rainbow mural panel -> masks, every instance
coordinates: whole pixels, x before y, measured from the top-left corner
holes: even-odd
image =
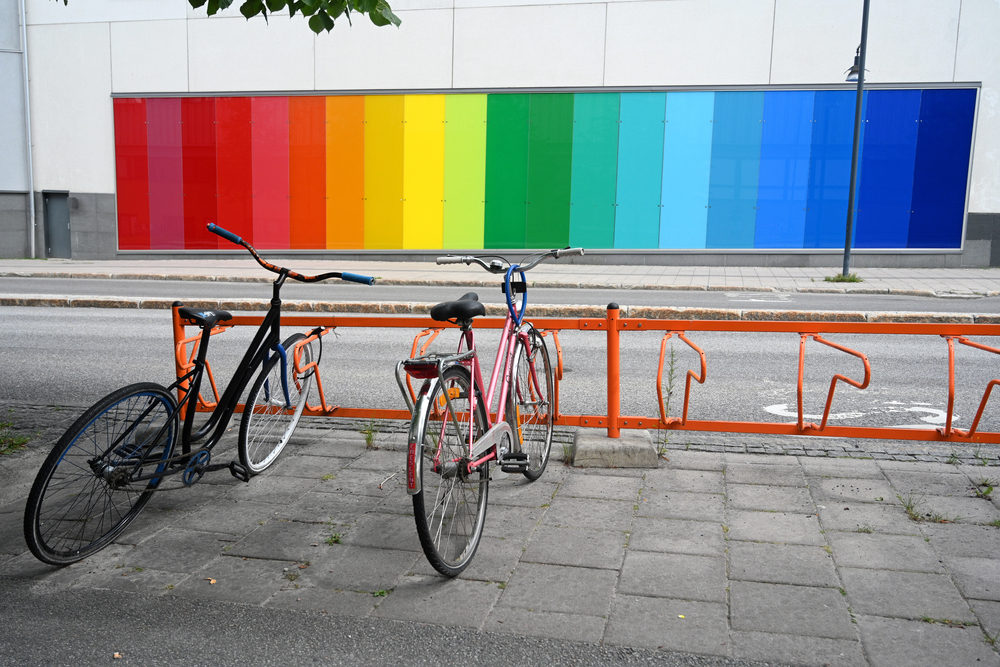
[[[442,94],[147,98],[114,99],[119,247],[122,251],[225,249],[204,227],[213,221],[264,249],[468,249],[521,249],[581,245],[590,249],[767,250],[843,248],[856,94],[849,90],[727,91]],[[854,247],[955,249],[961,247],[977,90],[973,88],[874,89],[866,92]]]

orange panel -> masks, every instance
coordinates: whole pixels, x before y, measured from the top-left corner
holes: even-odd
[[[339,96],[326,98],[326,207],[326,248],[364,249],[364,96]]]
[[[326,184],[325,97],[296,97],[289,97],[290,183],[290,249],[317,249],[326,247],[326,207],[325,190]]]

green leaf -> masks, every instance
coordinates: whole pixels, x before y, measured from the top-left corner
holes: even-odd
[[[353,0],[354,8],[361,13],[370,14],[375,11],[379,0]]]
[[[318,13],[310,18],[308,23],[313,32],[317,34],[321,33],[325,27],[321,17]]]
[[[379,0],[376,10],[370,14],[373,23],[378,26],[383,26],[391,23],[397,27],[401,26],[401,20],[392,11],[390,6],[383,0]],[[376,16],[380,19],[376,21]]]
[[[264,11],[266,19],[266,12],[262,3],[261,0],[245,0],[240,7],[241,14],[248,20]]]
[[[189,0],[191,7],[196,9],[201,7],[205,4],[206,0]]]
[[[329,16],[326,10],[321,10],[318,14],[319,17],[322,18],[326,31],[331,31],[334,27],[335,23],[333,18]]]
[[[268,11],[273,12],[278,12],[284,9],[287,3],[286,0],[266,0],[266,4]]]
[[[347,9],[347,0],[331,0],[328,4],[326,11],[333,19],[339,18]]]

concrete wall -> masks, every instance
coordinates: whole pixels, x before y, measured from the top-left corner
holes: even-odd
[[[19,193],[0,193],[0,258],[24,258],[30,256],[29,247],[29,234],[30,226],[28,208],[28,195]]]
[[[392,4],[403,21],[402,29],[373,27],[366,18],[339,22],[332,34],[314,36],[301,18],[245,21],[235,8],[211,19],[182,0],[89,0],[64,4],[50,0],[27,0],[35,188],[107,194],[115,192],[112,93],[191,93],[604,86],[700,86],[841,83],[859,42],[862,0],[608,0],[601,2],[514,0],[397,0]],[[968,210],[974,213],[1000,214],[1000,38],[1000,4],[994,0],[882,0],[872,4],[867,79],[874,83],[982,82]],[[985,258],[983,246],[969,247],[968,262]]]

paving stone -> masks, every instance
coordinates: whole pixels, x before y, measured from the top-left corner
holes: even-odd
[[[342,591],[312,586],[302,586],[298,588],[283,587],[265,602],[265,606],[300,611],[308,611],[334,614],[340,616],[351,616],[364,617],[370,615],[380,598],[376,598],[369,592]]]
[[[724,493],[724,475],[719,471],[693,470],[674,468],[664,468],[647,472],[644,478],[644,493],[656,491],[680,491],[706,493]]]
[[[151,498],[144,511],[151,509],[169,511],[179,510],[190,511],[210,504],[232,493],[236,490],[246,486],[244,483],[230,484],[228,480],[226,485],[207,483],[207,477],[201,482],[189,487],[172,483],[179,478],[175,478],[164,484],[165,489],[173,489],[159,491]]]
[[[549,508],[537,508],[514,506],[493,505],[491,496],[484,523],[483,536],[512,539],[526,542],[530,537]]]
[[[724,496],[720,494],[692,493],[677,491],[670,491],[654,490],[647,488],[640,495],[638,505],[637,516],[696,520],[722,522],[725,516],[724,505]]]
[[[936,517],[940,517],[947,521],[974,524],[988,524],[1000,521],[1000,511],[989,501],[981,498],[931,495],[921,495],[912,498],[917,503],[913,511],[932,522]]]
[[[378,497],[325,491],[328,487],[321,483],[316,488],[289,505],[274,507],[278,517],[307,522],[328,522],[334,525],[353,525],[366,513],[374,509],[380,501]]]
[[[724,558],[650,552],[634,551],[630,549],[626,555],[618,583],[619,593],[713,602],[725,602],[726,574],[726,563]]]
[[[483,537],[470,565],[457,577],[461,579],[494,582],[507,582],[511,577],[527,546],[526,542],[510,539]],[[436,576],[440,576],[425,558],[418,558],[412,569],[412,573]]]
[[[343,543],[358,546],[405,550],[417,552],[421,550],[419,539],[413,517],[409,516],[372,512],[359,518],[356,524],[348,529],[342,539]]]
[[[527,481],[521,474],[502,482],[491,483],[489,491],[490,496],[489,501],[490,505],[510,505],[536,508],[552,503],[559,490],[559,485],[548,481],[544,478],[532,483]]]
[[[621,532],[630,528],[634,511],[634,501],[604,501],[580,498],[558,498],[545,513],[541,521],[544,525],[555,525],[571,528],[583,528]]]
[[[289,477],[263,475],[252,479],[248,484],[244,484],[230,490],[226,497],[231,500],[250,500],[261,503],[271,503],[281,505],[289,505],[300,499],[303,495],[322,482]]]
[[[838,639],[855,639],[855,633],[844,597],[836,589],[734,581],[730,585],[731,626],[733,630],[772,633],[781,633]]]
[[[788,466],[799,467],[799,463],[795,458],[784,456],[780,456],[749,454],[728,453],[725,458],[726,466],[743,463],[758,465]]]
[[[726,604],[625,595],[620,594],[615,596],[604,641],[609,645],[636,646],[653,650],[676,651],[691,653],[724,656],[731,654],[727,620],[728,609]]]
[[[920,535],[920,525],[909,518],[901,506],[878,503],[862,503],[827,501],[826,504],[817,505],[821,522],[824,529],[830,530],[851,531],[870,530],[881,533]]]
[[[23,536],[24,532],[23,525],[23,515],[19,513],[8,513],[0,514],[0,554],[15,555],[26,552],[28,548]]]
[[[1000,658],[985,642],[978,627],[954,627],[917,621],[861,615],[857,617],[858,629],[871,667],[944,667],[995,666],[1000,665]]]
[[[629,549],[640,551],[653,551],[708,556],[724,556],[726,546],[721,523],[638,517],[633,522],[631,534],[628,539]]]
[[[340,493],[356,495],[363,495],[381,498],[386,497],[400,482],[398,477],[385,481],[390,472],[361,469],[344,468],[338,472],[334,478],[325,481],[321,480],[310,487],[306,485],[306,491],[312,490],[330,493]]]
[[[499,607],[512,607],[542,611],[581,614],[588,616],[602,616],[607,614],[618,574],[614,571],[529,563],[522,562],[517,567],[497,603]]]
[[[169,590],[169,594],[182,597],[251,604],[262,604],[282,588],[293,587],[294,583],[285,578],[287,563],[266,560],[246,559],[224,556],[209,561],[203,568]],[[298,569],[289,569],[294,574],[298,574]]]
[[[330,548],[311,560],[312,565],[304,574],[304,583],[325,589],[370,593],[393,588],[402,576],[411,572],[419,559],[424,559],[424,555],[408,551],[362,547],[340,544]]]
[[[818,484],[812,484],[810,488],[817,504],[828,504],[832,502],[862,503],[897,503],[896,492],[888,482],[876,479],[834,478],[832,479],[820,479]]]
[[[731,510],[729,513],[727,538],[730,540],[757,541],[824,546],[825,541],[821,533],[817,516],[798,513],[754,511],[746,510]]]
[[[389,594],[380,600],[372,615],[382,618],[450,626],[481,627],[486,620],[487,615],[503,591],[496,583],[445,578],[439,575],[412,575],[401,578]]]
[[[232,545],[233,536],[222,533],[207,533],[177,528],[171,528],[161,531],[138,546],[128,555],[127,565],[166,572],[183,572],[190,573],[198,570],[208,561],[223,554],[223,549]]]
[[[814,511],[811,496],[808,489],[788,486],[770,486],[746,484],[727,484],[727,502],[730,508],[763,510],[770,511],[783,511],[808,513]]]
[[[727,485],[745,484],[802,487],[806,486],[805,475],[800,468],[793,466],[771,466],[746,463],[734,463],[726,467],[725,476]]]
[[[1000,561],[996,560],[1000,555],[995,553],[993,558],[969,558],[948,556],[944,556],[944,562],[959,589],[966,598],[1000,601]]]
[[[643,480],[634,478],[594,474],[580,474],[569,477],[561,486],[559,490],[559,497],[574,497],[629,501],[635,502]]]
[[[322,543],[330,532],[324,524],[306,523],[284,519],[273,518],[238,541],[225,548],[225,553],[230,556],[287,561],[308,561],[316,554],[316,545]]]
[[[258,528],[264,522],[274,518],[274,506],[250,501],[233,501],[225,499],[221,499],[199,510],[186,515],[183,519],[183,527],[193,530],[231,534],[237,536],[243,536]]]
[[[667,465],[668,468],[699,470],[718,471],[722,471],[725,466],[724,454],[698,451],[670,450]]]
[[[335,476],[346,464],[351,462],[347,459],[306,455],[297,456],[283,456],[269,471],[271,475],[293,477],[308,479],[321,479],[328,476]]]
[[[944,568],[940,558],[931,548],[922,536],[889,535],[869,533],[827,531],[826,535],[832,546],[834,560],[842,567],[913,571],[917,572],[944,573]]]
[[[954,472],[950,474],[937,472],[931,472],[889,469],[885,471],[885,475],[896,490],[902,495],[913,493],[948,496],[969,496],[972,492],[970,479],[965,474]]]
[[[619,570],[624,557],[627,534],[618,532],[550,527],[544,530],[536,531],[521,559],[525,562],[529,562]]]
[[[920,619],[924,617],[964,622],[976,620],[949,576],[934,574],[849,568],[841,567],[839,571],[852,609],[855,613],[900,618]]]
[[[371,470],[390,474],[394,472],[405,473],[406,467],[406,455],[399,451],[379,449],[380,450],[365,450],[361,455],[346,463],[345,467],[354,470]]]
[[[603,617],[590,616],[568,613],[562,613],[504,607],[495,607],[490,613],[482,629],[488,632],[505,633],[546,638],[553,638],[585,643],[599,643],[604,634],[607,619]]]
[[[838,458],[808,458],[800,461],[804,473],[810,477],[848,478],[861,479],[884,479],[882,470],[874,460],[868,459]]]
[[[735,659],[754,660],[769,663],[814,664],[832,667],[868,667],[860,641],[845,639],[831,639],[794,635],[735,631],[731,633],[732,654]]]
[[[933,549],[938,553],[953,556],[990,558],[1000,554],[1000,529],[992,526],[985,526],[949,523],[950,524],[922,523],[920,528],[928,538]]]
[[[986,635],[994,637],[1000,634],[1000,602],[989,600],[969,600],[969,603],[978,619],[983,630]]]
[[[834,567],[834,562],[830,554],[820,547],[732,541],[728,542],[729,554],[729,579],[737,580],[810,586],[838,587],[840,583]]]

